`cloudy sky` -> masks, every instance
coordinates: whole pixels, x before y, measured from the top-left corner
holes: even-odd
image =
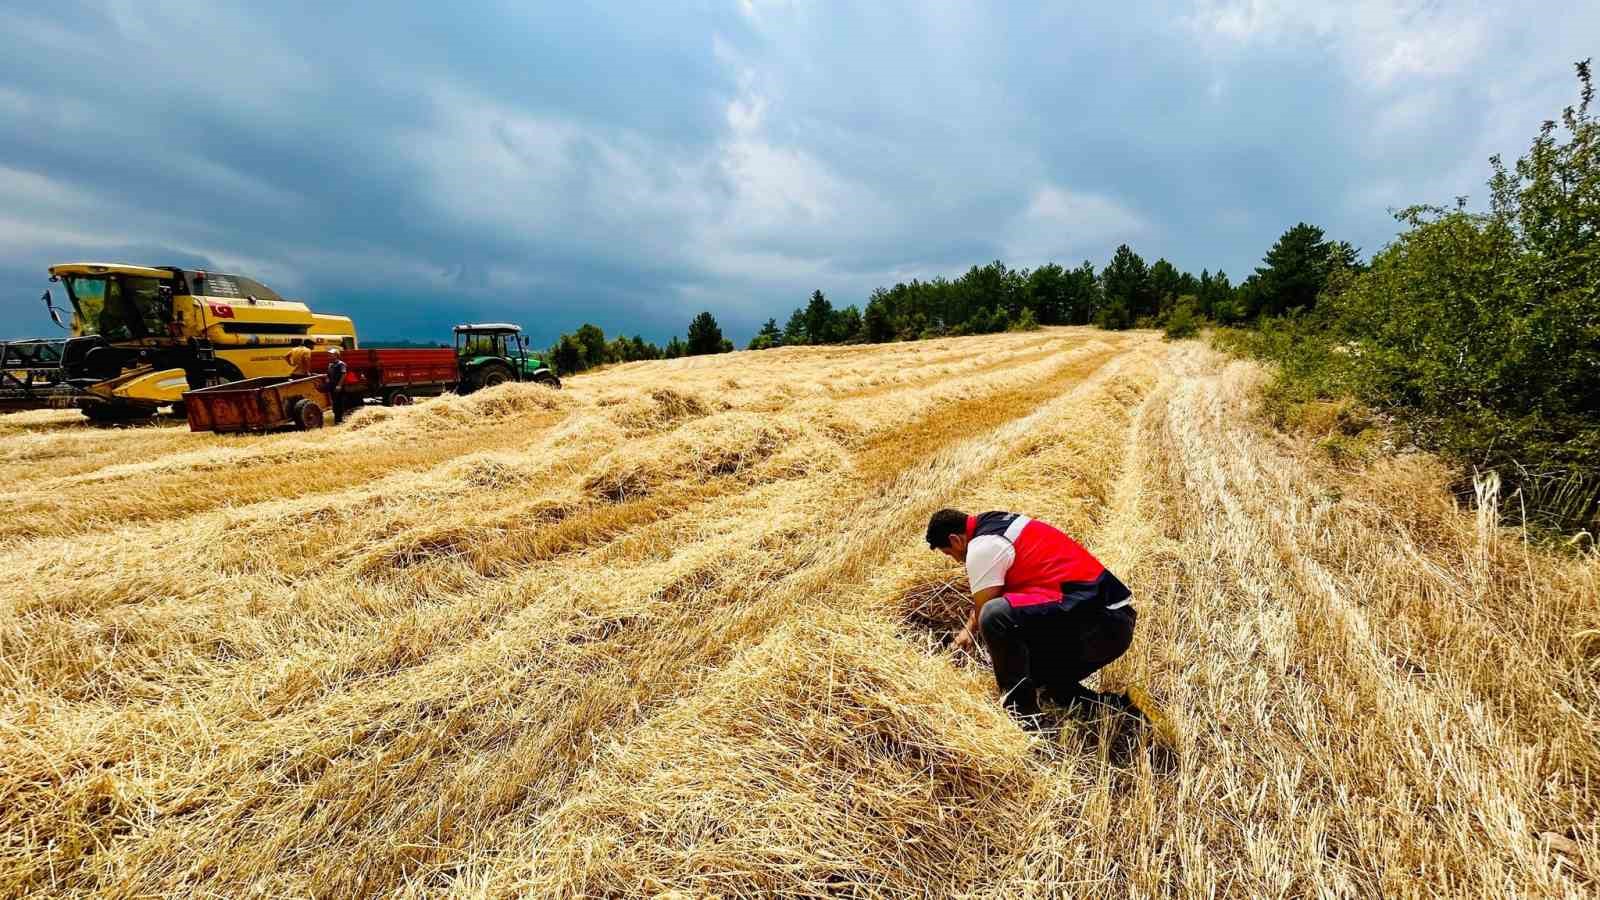
[[[283,1],[239,6],[217,0],[0,2],[0,337],[49,333],[38,299],[49,263],[85,259],[185,265],[250,274],[320,310],[352,314],[364,338],[441,337],[455,320],[519,319],[542,341],[585,320],[662,340],[707,308],[740,340],[820,287],[842,306],[893,280],[953,273],[997,257],[1014,266],[1106,260],[1118,242],[1186,268],[1246,273],[1283,228],[1305,219],[1372,252],[1395,233],[1389,208],[1483,193],[1489,154],[1518,155],[1543,121],[1577,96],[1570,65],[1600,46],[1600,3],[1268,0],[1179,3],[829,3],[732,0],[621,4],[393,0],[382,4]]]

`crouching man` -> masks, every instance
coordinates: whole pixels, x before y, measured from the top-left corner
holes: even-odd
[[[1084,712],[1097,703],[1118,709],[1134,711],[1125,694],[1103,694],[1084,687],[1080,682],[1121,656],[1130,645],[1136,620],[1130,592],[1123,583],[1077,542],[1049,524],[1015,513],[994,511],[973,516],[945,508],[932,515],[925,537],[930,547],[965,565],[975,604],[965,627],[954,639],[955,647],[968,650],[980,635],[989,651],[1003,704],[1015,715],[1025,717],[1039,713],[1037,690],[1043,689],[1050,701]]]

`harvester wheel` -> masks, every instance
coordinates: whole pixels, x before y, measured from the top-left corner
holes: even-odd
[[[405,390],[396,389],[390,391],[384,396],[383,400],[384,406],[408,406],[413,404],[413,399]]]
[[[324,416],[322,408],[313,400],[302,400],[292,411],[293,418],[300,430],[310,430],[322,428],[324,424]]]

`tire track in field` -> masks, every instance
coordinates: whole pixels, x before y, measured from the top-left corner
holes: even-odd
[[[952,443],[988,431],[1028,414],[1072,386],[1091,377],[1109,362],[1128,352],[1125,342],[1089,354],[1064,366],[1039,383],[1021,388],[966,398],[939,408],[905,426],[876,435],[857,455],[857,468],[864,478],[875,481],[891,480],[929,454],[937,452]]]
[[[830,395],[836,399],[845,400],[879,396],[910,387],[916,387],[941,378],[963,378],[988,373],[1004,367],[1025,365],[1071,349],[1094,338],[1088,335],[1052,336],[1029,342],[1004,354],[996,354],[1002,358],[991,361],[981,361],[977,366],[952,372],[937,371],[922,377],[910,378],[905,381],[891,381],[838,392]],[[940,363],[926,360],[919,368],[939,369]]]

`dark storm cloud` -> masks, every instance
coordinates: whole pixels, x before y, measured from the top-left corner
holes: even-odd
[[[1573,93],[1568,67],[1600,16],[1443,4],[1226,2],[1083,11],[1056,4],[832,4],[747,2],[631,5],[475,3],[281,4],[265,9],[174,0],[0,5],[0,336],[48,329],[36,301],[48,263],[89,258],[242,270],[327,310],[351,313],[366,337],[436,336],[460,318],[522,318],[541,339],[587,320],[661,339],[706,307],[740,335],[821,287],[846,304],[895,279],[953,273],[995,257],[1017,265],[1103,259],[1124,239],[1148,256],[1243,275],[1281,229],[1305,218],[1372,251],[1394,232],[1386,208],[1480,192],[1489,152],[1514,153]]]

